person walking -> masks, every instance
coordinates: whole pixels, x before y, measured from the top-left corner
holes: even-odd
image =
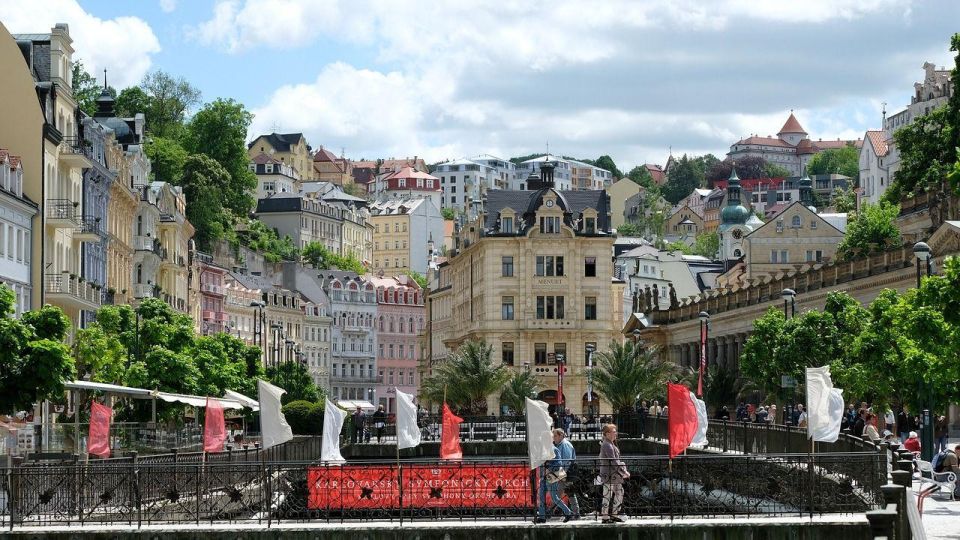
[[[624,492],[623,483],[630,475],[625,464],[620,458],[620,452],[615,443],[617,436],[617,427],[613,424],[608,424],[603,427],[603,436],[599,458],[600,462],[600,477],[603,487],[603,500],[600,514],[604,524],[623,522],[618,515],[622,504]]]
[[[364,430],[364,426],[366,419],[366,415],[360,406],[357,406],[355,411],[352,416],[353,426],[353,431],[351,441],[354,444],[361,443],[365,440],[363,436]]]
[[[944,415],[940,415],[937,419],[934,426],[934,435],[935,439],[934,454],[936,454],[946,450],[947,446],[947,440],[949,429],[947,419]]]
[[[768,422],[772,424],[777,424],[777,405],[773,402],[768,408]]]
[[[883,417],[885,425],[884,430],[893,432],[895,425],[896,417],[891,409],[887,408],[886,412],[885,412]]]
[[[559,507],[565,516],[563,521],[567,522],[574,518],[573,512],[564,502],[561,495],[561,484],[566,478],[565,461],[558,443],[564,438],[564,430],[556,427],[552,432],[554,447],[554,459],[546,462],[542,468],[542,473],[539,488],[539,499],[537,516],[533,522],[538,523],[545,523],[547,518],[546,494],[549,492],[552,505]]]
[[[383,405],[379,405],[378,410],[372,415],[373,419],[374,426],[376,430],[376,435],[378,444],[381,443],[386,423],[386,414]]]
[[[909,432],[913,430],[913,427],[910,422],[911,418],[906,407],[902,406],[897,414],[896,423],[896,432],[898,433],[901,440],[907,440]]]
[[[565,472],[565,479],[560,481],[560,489],[561,495],[567,495],[568,505],[573,514],[570,520],[576,520],[580,518],[580,511],[579,502],[576,493],[571,489],[576,478],[578,471],[576,465],[576,452],[574,447],[570,441],[561,430],[555,430],[553,435],[555,444],[557,448],[561,466]]]

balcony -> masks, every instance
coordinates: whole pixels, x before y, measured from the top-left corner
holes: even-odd
[[[137,299],[152,298],[156,296],[154,286],[151,284],[133,284],[133,296]]]
[[[90,168],[94,165],[90,158],[91,150],[85,143],[76,136],[65,137],[61,143],[59,149],[59,154],[60,162],[68,167],[85,168]]]
[[[73,238],[77,241],[82,242],[88,242],[97,243],[101,241],[105,236],[100,226],[101,218],[84,217],[78,220],[78,225],[74,232]]]
[[[204,321],[211,321],[215,320],[215,312],[212,310],[203,310],[202,313],[202,317]]]
[[[216,313],[216,320],[221,323],[226,323],[229,319],[229,314],[225,312],[221,311]]]
[[[202,283],[201,288],[202,292],[208,294],[222,296],[224,295],[223,287],[221,285],[209,283]]]
[[[137,251],[150,253],[160,258],[166,257],[166,250],[161,245],[160,240],[147,236],[143,236],[137,235],[133,237],[133,246],[136,252]]]
[[[169,294],[163,294],[163,300],[173,309],[182,312],[186,312],[186,300]]]
[[[330,376],[330,383],[351,384],[382,384],[382,378],[375,376],[344,376],[339,375],[335,376]]]
[[[214,259],[212,255],[203,252],[197,251],[195,254],[195,259],[199,262],[212,265],[214,263]]]
[[[67,199],[48,199],[47,203],[46,222],[47,226],[56,229],[75,229],[78,224],[76,217],[76,210],[79,204]]]
[[[48,301],[56,305],[86,310],[96,310],[101,306],[102,300],[101,291],[93,288],[92,284],[80,281],[76,276],[72,280],[69,273],[47,274],[44,280],[44,290]]]
[[[365,334],[372,331],[372,329],[364,326],[358,326],[354,325],[350,326],[349,325],[342,328],[342,332],[346,334]]]

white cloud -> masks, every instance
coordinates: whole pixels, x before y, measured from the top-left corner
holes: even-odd
[[[159,0],[159,4],[162,11],[166,13],[172,13],[176,8],[177,4],[177,0]]]
[[[423,0],[219,0],[210,18],[187,31],[199,43],[238,55],[259,48],[308,53],[313,44],[340,45],[364,58],[352,66],[343,62],[316,66],[317,79],[276,89],[257,109],[252,133],[268,131],[277,123],[285,130],[304,131],[313,145],[326,144],[355,157],[419,154],[437,160],[484,152],[511,155],[543,150],[548,140],[556,152],[590,158],[609,152],[623,169],[641,162],[663,162],[669,146],[678,153],[722,153],[742,136],[776,134],[792,107],[813,138],[857,138],[863,129],[879,123],[875,101],[910,94],[912,81],[923,75],[918,66],[927,58],[941,63],[958,5],[946,0],[921,5],[908,0],[809,0],[795,5],[741,0],[648,2],[615,0],[585,3],[572,0],[427,2]],[[909,29],[925,27],[923,35]]]
[[[48,33],[55,24],[67,21],[73,42],[75,60],[82,60],[87,70],[95,76],[101,75],[104,68],[108,70],[110,84],[118,88],[138,83],[151,66],[151,55],[160,51],[159,41],[150,26],[143,20],[137,17],[124,16],[111,19],[102,19],[87,12],[74,0],[0,0],[0,11],[3,15],[3,23],[11,33]]]

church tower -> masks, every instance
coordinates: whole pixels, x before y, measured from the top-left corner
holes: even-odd
[[[725,263],[725,270],[730,270],[745,254],[745,237],[753,228],[746,224],[751,214],[741,203],[741,196],[740,181],[734,166],[728,179],[727,194],[727,206],[721,211],[721,223],[718,228],[720,244],[720,259]]]

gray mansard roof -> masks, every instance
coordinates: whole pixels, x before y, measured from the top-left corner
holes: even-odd
[[[574,222],[582,219],[582,212],[588,208],[596,210],[598,215],[596,229],[598,234],[610,233],[609,200],[605,190],[557,190],[552,187],[538,190],[489,190],[486,194],[484,230],[490,234],[500,234],[498,223],[500,212],[507,208],[512,209],[519,218],[514,230],[516,234],[525,234],[535,223],[537,209],[541,206],[544,195],[550,190],[557,194],[557,203],[564,211],[564,224],[572,227],[580,234],[578,227],[573,227]]]

